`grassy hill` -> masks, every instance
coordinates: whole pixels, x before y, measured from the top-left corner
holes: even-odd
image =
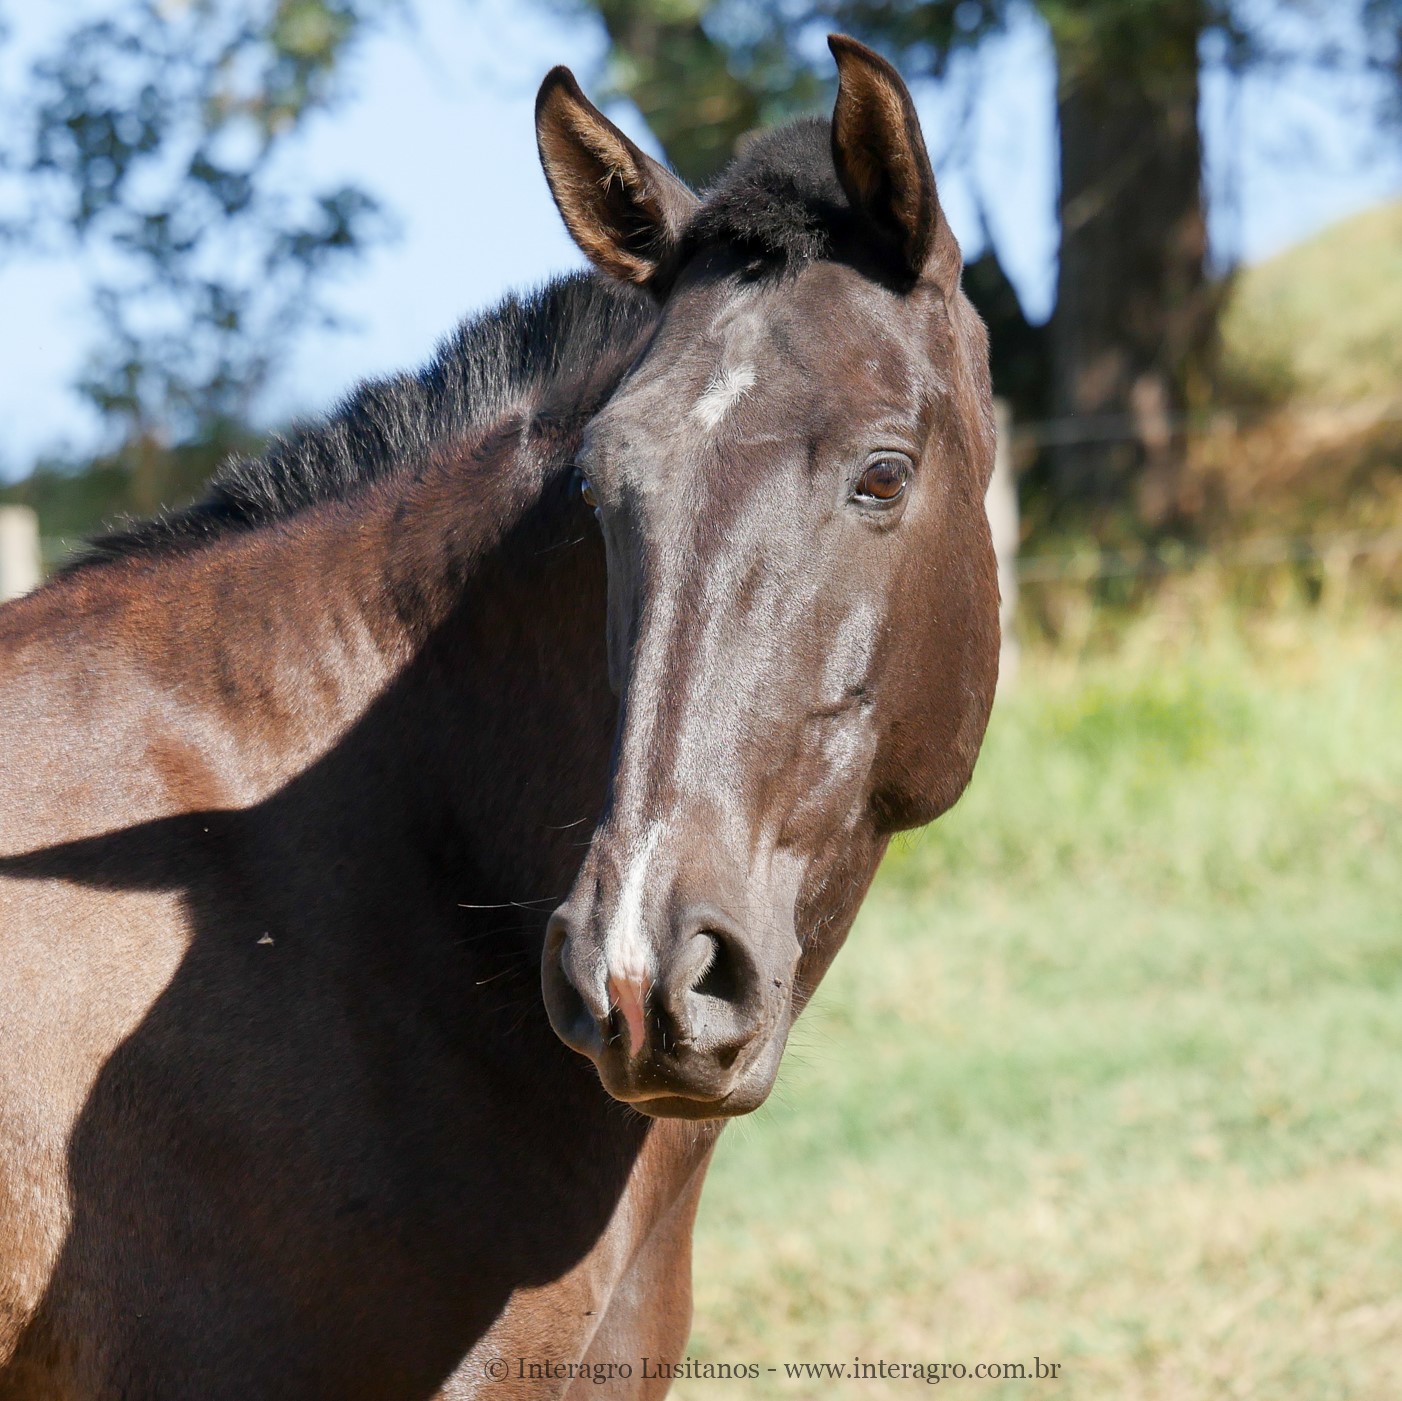
[[[1339,406],[1371,398],[1402,399],[1402,199],[1366,210],[1239,274],[1222,325],[1225,372],[1230,386],[1241,392]]]
[[[1229,541],[1260,534],[1297,538],[1389,536],[1402,525],[1402,199],[1371,208],[1237,275],[1222,320],[1222,373],[1215,401],[1223,408],[1189,437],[1186,497],[1195,503],[1206,539]],[[1394,597],[1401,579],[1396,552],[1366,564]]]

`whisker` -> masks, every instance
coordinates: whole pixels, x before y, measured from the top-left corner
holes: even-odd
[[[537,555],[542,555],[563,548],[578,544],[587,538],[584,534],[570,539],[565,540],[543,548],[537,551]]]
[[[533,905],[550,903],[555,904],[560,902],[564,897],[559,895],[549,897],[538,897],[528,900],[516,900],[494,903],[470,903],[458,902],[457,908],[473,910],[485,910],[515,908],[526,910],[533,913],[538,912],[531,909]]]

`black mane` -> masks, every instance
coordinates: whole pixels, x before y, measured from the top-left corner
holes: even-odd
[[[177,551],[287,517],[319,503],[346,498],[397,469],[527,407],[556,380],[586,368],[611,346],[640,334],[656,316],[656,305],[644,292],[594,275],[576,274],[560,278],[527,295],[508,295],[496,308],[462,324],[421,371],[361,384],[325,419],[274,437],[262,456],[233,458],[216,472],[199,502],[95,537],[68,569],[125,557]],[[755,137],[708,190],[684,237],[683,260],[706,247],[729,245],[783,268],[831,256],[855,220],[834,169],[827,121],[806,118]]]
[[[526,295],[511,294],[489,312],[465,321],[439,346],[432,360],[418,372],[362,383],[326,419],[274,437],[262,456],[232,458],[212,476],[204,496],[193,505],[99,535],[68,567],[73,568],[129,556],[180,550],[290,516],[319,503],[346,498],[442,445],[453,443],[536,402],[553,382],[586,369],[612,346],[636,337],[656,318],[656,305],[639,290],[584,273],[563,276]]]

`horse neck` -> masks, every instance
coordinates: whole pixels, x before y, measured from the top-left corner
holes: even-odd
[[[467,903],[541,898],[565,891],[602,801],[614,712],[605,656],[605,575],[602,547],[589,512],[570,489],[573,446],[592,408],[588,395],[571,393],[562,412],[535,411],[421,463],[403,465],[357,495],[185,550],[133,549],[118,559],[77,569],[5,609],[0,620],[0,692],[94,698],[111,720],[87,737],[103,754],[74,755],[79,783],[84,764],[109,764],[106,806],[53,804],[52,830],[27,830],[37,842],[72,841],[102,830],[207,813],[288,816],[323,839],[335,826],[350,859],[376,860],[377,833],[414,863],[456,853],[455,899]]]
[[[378,485],[358,501],[328,508],[237,547],[220,589],[242,597],[237,625],[216,631],[221,705],[240,725],[263,788],[280,787],[317,768],[361,784],[366,773],[413,805],[417,831],[433,830],[521,897],[514,883],[568,885],[563,855],[587,837],[602,800],[614,711],[605,658],[605,568],[602,547],[586,508],[573,496],[570,466],[578,424],[517,422]]]
[[[380,707],[396,717],[388,729],[398,762],[413,779],[417,802],[434,804],[446,840],[466,864],[463,887],[484,901],[518,901],[545,915],[566,892],[603,803],[617,705],[608,685],[605,633],[607,578],[602,542],[586,507],[578,500],[569,466],[578,437],[572,429],[561,438],[553,426],[525,432],[507,456],[481,475],[452,470],[412,489],[412,531],[391,544],[384,586],[388,612],[414,637],[413,655]],[[434,499],[444,488],[460,502],[456,527],[447,506]],[[460,509],[464,493],[472,495],[471,512]]]

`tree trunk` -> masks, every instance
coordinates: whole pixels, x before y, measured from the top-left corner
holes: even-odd
[[[1029,323],[1016,291],[1003,267],[989,236],[982,252],[964,266],[962,286],[989,330],[991,370],[994,392],[1011,406],[1014,421],[1041,421],[1049,413],[1049,351],[1047,326]]]
[[[1059,73],[1061,243],[1057,303],[1051,327],[1053,430],[1051,479],[1058,506],[1100,522],[1127,513],[1154,528],[1170,524],[1184,511],[1179,485],[1183,455],[1183,422],[1195,373],[1212,332],[1216,307],[1205,277],[1206,233],[1198,120],[1198,41],[1204,21],[1202,0],[1150,0],[1157,13],[1149,23],[1138,5],[1103,6],[1054,35]]]

